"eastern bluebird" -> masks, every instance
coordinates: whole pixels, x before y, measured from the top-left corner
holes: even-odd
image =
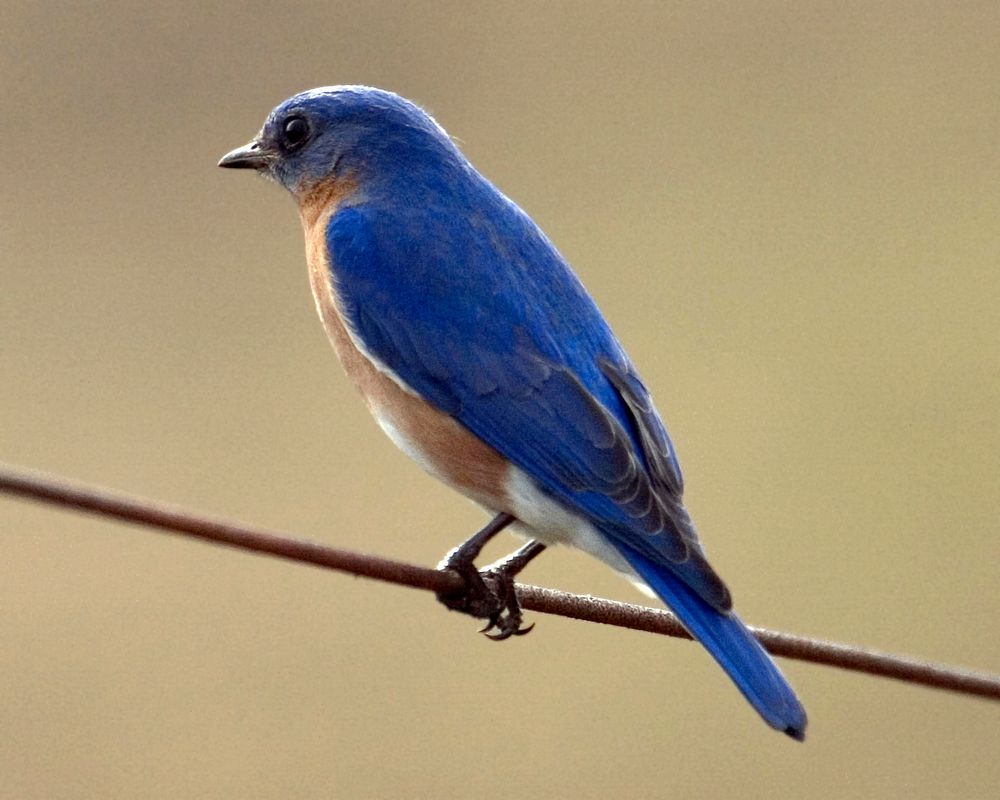
[[[426,470],[498,516],[452,555],[447,563],[467,577],[470,596],[486,585],[470,563],[487,539],[511,522],[536,540],[520,550],[490,582],[508,589],[489,600],[442,598],[449,605],[489,619],[501,638],[524,632],[509,578],[547,544],[564,543],[579,547],[649,587],[708,650],[767,723],[797,739],[804,739],[806,713],[777,667],[733,611],[730,592],[708,562],[682,499],[683,479],[674,447],[638,373],[593,301],[560,253],[526,214],[474,169],[440,126],[423,110],[391,92],[360,86],[320,88],[293,96],[273,110],[253,142],[224,156],[219,166],[252,169],[282,184],[296,199],[304,231],[310,281],[319,314],[342,364],[387,436]]]

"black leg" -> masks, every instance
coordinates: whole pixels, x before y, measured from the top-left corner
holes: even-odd
[[[502,640],[514,635],[522,635],[530,631],[532,626],[521,629],[522,616],[514,588],[514,577],[536,556],[546,548],[539,542],[530,542],[511,555],[481,573],[474,564],[475,559],[489,540],[516,520],[510,514],[502,513],[462,544],[451,551],[439,565],[439,569],[447,569],[457,573],[465,580],[465,586],[457,592],[439,593],[437,599],[450,609],[488,620],[489,624],[483,629],[484,633],[496,628],[497,634],[487,634],[491,639]]]
[[[488,542],[504,529],[514,522],[515,518],[511,514],[499,513],[489,523],[464,542],[449,552],[438,566],[438,569],[454,569],[458,571],[474,561]]]

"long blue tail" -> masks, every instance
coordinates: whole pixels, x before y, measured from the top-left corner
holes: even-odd
[[[666,567],[657,565],[628,547],[615,542],[616,546],[632,567],[677,616],[686,629],[703,645],[726,672],[746,698],[770,726],[798,740],[804,740],[807,718],[804,708],[774,662],[735,614],[718,612],[699,597]]]

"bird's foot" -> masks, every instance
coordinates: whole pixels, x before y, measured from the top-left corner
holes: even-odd
[[[528,633],[534,626],[522,627],[523,619],[515,588],[514,577],[526,566],[528,562],[544,549],[544,545],[536,542],[529,543],[507,558],[480,572],[473,562],[487,541],[514,520],[509,514],[499,514],[485,527],[466,542],[449,553],[438,568],[453,572],[462,577],[464,585],[458,590],[437,593],[438,600],[449,609],[487,620],[488,624],[480,631],[491,639],[499,641]]]
[[[456,573],[464,580],[464,586],[457,591],[437,593],[438,600],[449,609],[487,620],[487,625],[479,631],[494,641],[501,641],[511,637],[525,635],[535,626],[522,627],[523,615],[518,601],[512,572],[507,568],[509,561],[479,572],[473,563],[448,559],[440,567]]]

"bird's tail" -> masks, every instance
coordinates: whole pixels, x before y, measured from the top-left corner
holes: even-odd
[[[703,645],[731,678],[744,696],[770,726],[800,741],[804,739],[807,717],[793,690],[770,657],[735,613],[723,613],[710,606],[664,566],[658,565],[630,548],[615,542],[617,548],[636,572],[676,615],[691,635]]]

